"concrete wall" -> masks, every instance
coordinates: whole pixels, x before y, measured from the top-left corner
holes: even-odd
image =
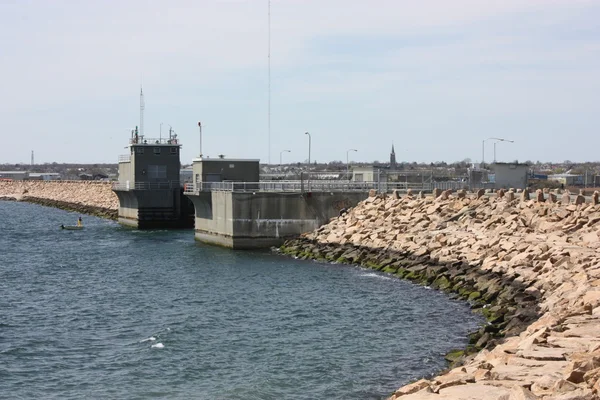
[[[522,164],[494,164],[493,167],[495,174],[495,188],[498,189],[502,188],[506,189],[511,188],[523,189],[527,187],[528,165]]]
[[[193,220],[187,218],[188,214],[194,214],[191,205],[187,206],[188,199],[184,197],[180,189],[161,189],[159,190],[143,190],[115,191],[119,199],[118,221],[122,224],[140,229],[169,228],[191,228],[193,225]]]
[[[215,192],[187,196],[193,201],[196,210],[195,227],[195,236],[198,241],[239,249],[261,248],[280,245],[287,239],[297,236],[302,233],[309,232],[328,222],[330,218],[339,215],[340,209],[354,206],[367,197],[368,193],[293,193],[273,193],[261,192],[253,193]]]
[[[135,179],[133,173],[132,165],[130,161],[126,161],[128,162],[119,162],[119,167],[118,176],[119,182],[124,183],[128,181],[130,182],[130,186],[133,188],[134,187]]]

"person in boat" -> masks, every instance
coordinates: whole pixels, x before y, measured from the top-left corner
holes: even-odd
[[[84,226],[82,224],[82,220],[81,215],[78,219],[77,224],[78,227]]]
[[[60,225],[61,229],[64,229],[64,224],[62,224]]]

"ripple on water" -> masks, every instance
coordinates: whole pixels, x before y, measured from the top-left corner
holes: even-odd
[[[466,334],[481,322],[465,304],[450,299],[443,294],[356,267],[300,261],[261,252],[237,252],[195,244],[192,231],[139,231],[121,228],[113,222],[84,216],[85,231],[67,232],[55,228],[64,222],[75,221],[79,214],[23,203],[0,202],[0,220],[5,225],[0,240],[3,253],[0,263],[0,357],[0,387],[15,398],[76,399],[87,397],[97,398],[242,399],[254,398],[335,399],[375,399],[385,397],[401,384],[445,367],[442,355],[449,350],[466,346]]]

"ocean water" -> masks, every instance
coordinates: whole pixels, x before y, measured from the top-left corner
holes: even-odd
[[[295,260],[267,252],[233,251],[194,243],[192,231],[140,231],[124,228],[111,221],[83,215],[84,231],[62,231],[59,224],[75,224],[78,214],[31,204],[0,201],[0,398],[15,399],[285,399],[382,399],[409,380],[429,375],[445,367],[444,352],[467,345],[466,335],[482,322],[464,303],[449,299],[444,294],[356,267]]]

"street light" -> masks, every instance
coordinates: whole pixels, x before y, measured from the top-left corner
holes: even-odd
[[[282,154],[285,152],[292,152],[289,150],[282,150],[280,153],[280,164],[279,164],[281,167],[282,163]]]
[[[198,122],[199,132],[199,157],[202,158],[202,125],[201,121]]]
[[[495,141],[494,144],[494,164],[496,161],[496,145],[497,141]],[[514,141],[510,140],[503,139],[498,141],[504,141],[512,143],[514,143]]]
[[[505,141],[513,143],[514,141],[509,140],[501,138],[491,137],[490,138],[484,139],[482,142],[482,168],[486,167],[485,166],[485,160],[484,162],[485,156],[485,142],[488,140]],[[495,161],[495,153],[494,155],[494,163]]]
[[[347,160],[347,174],[349,180],[349,152],[352,151],[356,152],[359,150],[355,149],[350,149],[346,151],[347,158],[346,156]]]
[[[311,151],[311,136],[309,132],[305,132],[306,136],[307,134],[309,139],[309,144],[308,161],[308,166],[310,170]]]

